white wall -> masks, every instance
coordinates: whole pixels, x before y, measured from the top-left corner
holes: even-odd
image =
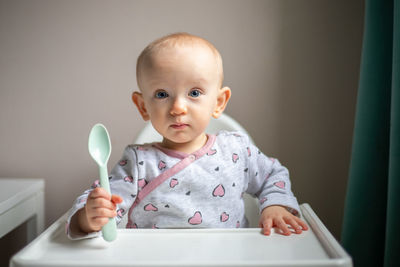
[[[117,162],[125,145],[131,141],[143,124],[130,99],[131,92],[136,89],[135,60],[142,49],[153,39],[172,32],[185,31],[205,37],[219,49],[225,62],[225,85],[232,87],[233,96],[226,111],[246,127],[259,147],[267,154],[278,158],[291,170],[293,189],[300,203],[308,202],[334,234],[339,238],[349,163],[361,48],[364,1],[305,0],[301,1],[274,0],[264,1],[213,0],[199,1],[104,1],[0,0],[0,177],[42,177],[46,179],[46,212],[48,225],[67,210],[76,196],[89,186],[96,177],[97,170],[87,151],[87,139],[91,126],[98,122],[105,123],[111,135],[113,150],[109,168]]]

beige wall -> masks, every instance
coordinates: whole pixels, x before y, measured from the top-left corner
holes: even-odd
[[[105,123],[111,135],[113,150],[109,167],[116,163],[124,146],[132,140],[143,124],[130,100],[131,91],[136,89],[135,62],[137,55],[148,42],[167,33],[185,31],[203,36],[215,44],[223,56],[225,71],[225,84],[233,89],[233,96],[226,112],[244,125],[260,148],[267,154],[278,158],[291,169],[293,189],[300,203],[308,202],[331,231],[339,238],[349,163],[362,37],[363,1],[289,1],[283,0],[253,1],[43,1],[0,0],[0,119],[1,127],[0,150],[0,177],[42,177],[46,179],[46,221],[48,225],[67,210],[76,196],[96,178],[97,170],[87,151],[87,139],[91,126],[97,122]]]

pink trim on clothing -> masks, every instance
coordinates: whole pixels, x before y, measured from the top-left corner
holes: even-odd
[[[133,209],[149,194],[156,188],[166,180],[172,176],[179,172],[188,166],[197,159],[198,159],[208,152],[214,143],[217,135],[207,135],[208,139],[206,143],[203,147],[191,154],[189,154],[164,148],[157,144],[155,144],[155,148],[156,147],[165,153],[170,156],[179,158],[183,158],[183,159],[170,168],[166,170],[151,181],[139,192],[137,196],[135,201],[130,208],[128,214],[128,222],[127,227],[132,226],[131,215]]]
[[[190,154],[183,152],[170,149],[163,147],[162,147],[160,143],[155,143],[153,146],[160,150],[164,153],[171,157],[173,157],[183,159],[189,156]],[[207,140],[203,147],[196,151],[192,153],[191,154],[195,155],[197,159],[198,158],[204,155],[211,147],[214,143],[215,141],[216,135],[212,134],[206,134],[207,136]]]
[[[161,143],[155,143],[153,146],[158,149],[160,150],[167,155],[171,157],[182,159],[183,159],[189,155],[190,154],[188,154],[184,152],[177,151],[162,147],[160,144]]]

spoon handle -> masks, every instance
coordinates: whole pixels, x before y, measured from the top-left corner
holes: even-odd
[[[109,218],[109,220],[107,224],[102,227],[102,231],[103,239],[110,242],[116,239],[116,235],[117,235],[115,218]],[[108,176],[107,167],[108,166],[101,166],[99,167],[100,177],[100,183],[101,187],[105,189],[109,194],[111,194]]]

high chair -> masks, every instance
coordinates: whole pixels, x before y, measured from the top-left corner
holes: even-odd
[[[67,238],[64,230],[67,213],[50,226],[46,231],[10,260],[10,267],[57,266],[99,266],[103,267],[142,266],[268,266],[282,267],[295,266],[299,267],[318,266],[324,267],[331,266],[352,267],[351,258],[343,249],[320,220],[308,204],[300,204],[301,216],[310,228],[299,235],[284,236],[272,230],[271,236],[263,236],[258,225],[258,204],[254,197],[244,195],[246,214],[251,228],[222,229],[117,229],[117,240],[109,243],[100,238],[94,238],[77,241],[72,241]],[[223,114],[219,119],[213,119],[205,132],[214,134],[220,130],[240,131],[246,133],[242,126],[227,115]],[[161,137],[149,123],[140,132],[134,142],[138,144],[161,141]],[[126,219],[119,224],[121,228],[125,228]]]
[[[233,131],[238,131],[244,133],[249,136],[250,141],[254,144],[253,140],[246,130],[235,120],[229,116],[223,113],[218,119],[212,118],[206,130],[206,133],[215,134],[222,130]],[[259,212],[257,199],[248,194],[244,194],[243,198],[245,202],[245,213],[247,218],[249,222],[249,227],[254,228],[258,227]],[[162,141],[162,136],[155,130],[150,122],[147,122],[145,126],[139,133],[134,141],[134,144],[141,144]],[[125,228],[127,218],[125,215],[123,219],[118,226],[118,228]]]

